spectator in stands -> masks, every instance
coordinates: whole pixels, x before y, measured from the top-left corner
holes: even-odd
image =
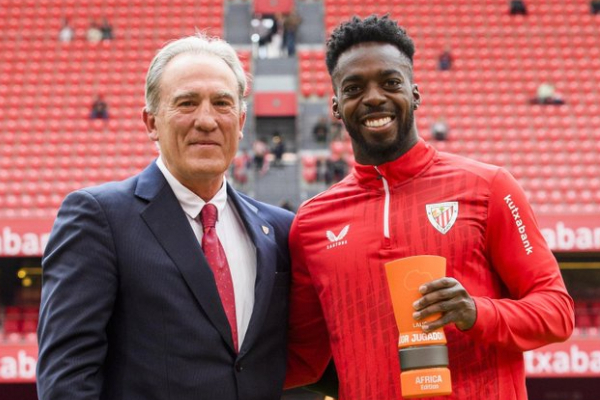
[[[449,48],[447,48],[439,55],[438,60],[438,67],[440,71],[447,71],[451,69],[453,60],[453,57]]]
[[[321,116],[313,126],[312,131],[313,137],[316,142],[321,143],[326,143],[329,133],[329,122],[327,116]]]
[[[273,157],[274,167],[282,167],[282,158],[285,151],[285,143],[277,130],[273,135],[272,139],[271,150]]]
[[[265,162],[268,154],[269,153],[268,146],[262,138],[259,138],[254,141],[252,148],[253,150],[253,158],[254,166],[255,170],[261,173],[261,175],[265,173],[268,169],[268,163]]]
[[[74,37],[74,29],[70,26],[69,19],[65,17],[64,19],[63,17],[63,25],[59,33],[59,41],[64,43],[68,43],[72,41]]]
[[[102,95],[98,94],[95,98],[91,106],[90,119],[102,119],[107,120],[109,117],[108,110],[108,106]]]
[[[292,212],[295,212],[295,209],[290,200],[284,200],[280,202],[279,206],[282,208]]]
[[[251,23],[254,29],[254,33],[252,35],[252,40],[258,44],[258,57],[262,59],[269,58],[272,39],[273,37],[273,29],[277,30],[275,23],[274,16],[269,15],[256,14]]]
[[[270,42],[268,46],[267,51],[268,58],[277,58],[281,56],[282,49],[283,45],[283,17],[281,13],[276,13],[271,16],[272,24],[270,30]]]
[[[348,171],[348,166],[345,160],[339,155],[331,155],[326,161],[325,184],[330,185],[336,183],[340,181],[347,175]]]
[[[449,127],[444,117],[438,119],[432,124],[431,129],[432,137],[436,140],[440,141],[444,141],[448,139]]]
[[[343,141],[347,138],[347,134],[344,129],[343,125],[338,119],[335,120],[331,122],[330,135],[330,141]]]
[[[113,31],[113,27],[112,26],[109,22],[106,17],[104,17],[100,29],[102,35],[101,40],[104,41],[109,41],[114,39]]]
[[[524,0],[511,0],[510,2],[510,6],[509,11],[511,15],[527,15],[527,9]]]
[[[591,0],[590,3],[590,11],[592,15],[600,14],[600,0]]]
[[[233,160],[231,167],[232,167],[232,174],[234,179],[237,183],[241,185],[245,185],[248,181],[248,177],[251,163],[251,159],[247,149],[245,148],[240,151]]]
[[[296,53],[296,46],[297,32],[302,22],[301,16],[293,9],[291,12],[284,17],[283,28],[284,26],[284,33],[283,46],[286,48],[288,57],[293,57]]]
[[[561,105],[565,103],[561,96],[555,92],[555,88],[551,83],[545,82],[538,86],[536,97],[531,100],[531,104],[552,105]]]
[[[95,20],[91,20],[86,36],[88,42],[93,43],[99,43],[102,39],[102,32],[99,26]]]
[[[260,16],[260,23],[262,27],[260,31],[260,38],[259,45],[262,49],[261,58],[275,58],[279,57],[282,40],[280,31],[281,31],[280,21],[276,14],[264,14]]]
[[[335,28],[327,42],[326,64],[333,83],[332,113],[343,122],[350,136],[356,162],[352,174],[299,207],[289,237],[292,266],[292,290],[290,295],[289,346],[286,385],[291,387],[318,380],[332,357],[339,377],[340,400],[372,399],[391,400],[402,399],[398,350],[398,333],[383,264],[396,259],[423,254],[445,257],[448,276],[419,286],[422,297],[413,303],[415,326],[425,335],[442,328],[447,341],[449,361],[452,371],[452,398],[466,400],[527,398],[523,352],[554,342],[566,341],[574,328],[573,302],[567,291],[556,260],[538,228],[524,191],[505,169],[439,151],[419,137],[415,114],[423,97],[413,75],[414,42],[389,16],[355,17]]]
[[[241,140],[247,110],[243,99],[247,84],[246,75],[234,49],[227,42],[198,35],[169,42],[155,55],[146,77],[146,106],[142,115],[150,140],[157,142],[161,154],[145,170],[127,180],[79,190],[67,196],[59,211],[42,260],[42,294],[40,314],[37,387],[40,400],[61,399],[162,399],[279,400],[285,373],[289,273],[288,233],[294,214],[281,208],[257,201],[234,190],[225,176]]]

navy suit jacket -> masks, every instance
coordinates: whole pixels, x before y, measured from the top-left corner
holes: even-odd
[[[228,187],[228,196],[242,219],[247,232],[256,247],[257,265],[254,308],[246,335],[238,354],[234,351],[231,332],[212,273],[180,204],[156,164],[152,164],[140,174],[122,182],[114,182],[74,192],[67,196],[59,211],[42,261],[43,279],[39,327],[38,393],[40,400],[82,399],[261,400],[280,399],[285,374],[286,336],[290,266],[287,240],[293,213],[253,200]]]

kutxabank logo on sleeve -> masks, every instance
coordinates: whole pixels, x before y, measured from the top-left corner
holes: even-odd
[[[453,226],[457,218],[459,209],[458,202],[454,201],[455,202],[450,202],[427,204],[426,207],[427,216],[432,226],[442,234],[446,234]]]

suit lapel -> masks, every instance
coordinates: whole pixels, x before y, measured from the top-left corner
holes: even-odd
[[[277,260],[277,248],[274,233],[274,227],[258,215],[258,210],[252,205],[239,196],[236,191],[228,185],[228,194],[236,208],[245,226],[246,230],[250,237],[256,248],[257,260],[257,271],[255,287],[255,297],[254,306],[250,322],[243,342],[240,351],[241,356],[250,349],[252,345],[256,340],[259,333],[268,310],[275,277]]]
[[[233,351],[233,344],[231,330],[219,296],[213,274],[202,253],[201,248],[177,199],[157,166],[154,163],[141,173],[136,190],[136,195],[150,201],[148,206],[141,212],[141,216],[171,259],[180,271],[187,284],[207,316]]]

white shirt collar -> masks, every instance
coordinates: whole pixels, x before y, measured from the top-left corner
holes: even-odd
[[[161,172],[162,172],[184,211],[187,215],[193,219],[196,218],[206,203],[205,201],[186,187],[173,176],[164,163],[161,156],[159,156],[156,163]],[[223,212],[227,204],[227,183],[225,177],[223,177],[223,184],[219,190],[209,202],[217,207],[218,215],[223,215]]]

